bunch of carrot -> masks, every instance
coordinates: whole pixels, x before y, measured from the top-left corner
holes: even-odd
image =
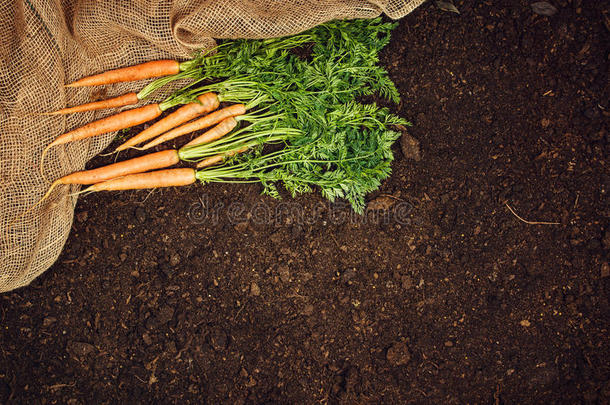
[[[244,115],[247,110],[273,100],[261,91],[263,84],[260,79],[256,82],[246,77],[241,79],[231,79],[208,87],[210,92],[201,86],[194,91],[176,94],[160,103],[155,103],[132,109],[98,120],[60,135],[43,150],[40,162],[41,173],[44,178],[44,161],[49,150],[60,145],[136,126],[157,118],[166,110],[183,105],[175,111],[157,122],[116,148],[115,153],[148,142],[138,149],[145,150],[181,136],[208,128],[213,128],[184,145],[189,146],[210,142],[228,133],[236,127],[239,121],[253,122],[257,117]],[[147,79],[162,76],[138,93],[131,93],[106,100],[66,108],[45,114],[50,115],[62,115],[111,108],[117,108],[137,103],[169,82],[189,77],[197,79],[191,88],[211,74],[218,74],[219,70],[236,71],[231,66],[235,61],[235,49],[244,49],[245,41],[233,41],[220,45],[215,55],[203,54],[189,61],[180,63],[172,60],[161,60],[113,70],[86,77],[65,86],[69,87],[98,86],[122,82]],[[91,184],[130,174],[156,169],[177,163],[177,154],[170,160],[165,160],[170,154],[166,153],[149,155],[90,171],[82,171],[65,176],[55,181],[45,197],[59,184]],[[309,35],[298,35],[292,37],[262,41],[249,41],[249,51],[240,58],[259,53],[264,45],[263,53],[276,52],[298,46],[313,37]],[[221,102],[237,103],[217,110]],[[274,58],[269,56],[264,63],[271,64]],[[208,161],[221,162],[220,156]],[[275,59],[284,59],[284,54],[278,54]]]
[[[109,71],[80,79],[67,87],[94,86],[159,77],[139,92],[47,113],[54,115],[121,107],[137,103],[171,81],[186,78],[193,78],[193,83],[171,95],[165,101],[127,110],[67,132],[56,139],[44,149],[41,159],[42,173],[46,154],[55,146],[131,127],[153,120],[172,107],[180,107],[116,148],[115,152],[131,148],[145,150],[196,131],[207,130],[178,149],[163,150],[99,168],[72,173],[54,181],[41,201],[48,197],[55,187],[62,184],[92,185],[84,191],[121,190],[187,185],[197,181],[257,181],[262,183],[267,194],[278,195],[272,183],[281,181],[293,194],[308,191],[316,184],[327,198],[346,197],[358,212],[362,210],[364,194],[379,186],[380,179],[388,176],[392,154],[390,148],[397,136],[387,126],[407,122],[374,105],[363,105],[356,102],[355,96],[377,93],[396,102],[398,94],[384,69],[377,66],[377,53],[387,44],[392,26],[376,20],[352,22],[334,22],[292,37],[255,41],[231,41],[220,45],[215,55],[203,54],[188,62],[161,60]],[[311,61],[297,56],[290,50],[313,43]],[[260,154],[264,144],[284,144],[282,151]],[[197,168],[166,169],[181,161],[197,161]],[[200,170],[224,162],[229,164],[217,169]],[[212,78],[222,78],[221,82],[201,84]],[[234,103],[218,110],[222,102]],[[259,151],[240,158],[240,153]],[[238,129],[239,121],[249,124]]]

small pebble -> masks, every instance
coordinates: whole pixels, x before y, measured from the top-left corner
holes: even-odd
[[[404,365],[408,363],[411,357],[410,351],[407,346],[404,342],[397,342],[389,348],[387,352],[386,357],[389,363],[395,366],[399,366]]]
[[[286,283],[290,282],[290,273],[288,268],[289,267],[281,265],[283,266],[279,266],[278,271],[280,278],[282,282]]]
[[[234,228],[237,233],[245,233],[248,227],[248,222],[244,222],[246,221],[242,222],[241,222],[235,225]]]
[[[43,326],[47,327],[51,325],[57,321],[57,319],[53,317],[45,317],[43,321]]]
[[[601,278],[605,278],[609,276],[610,276],[610,265],[606,262],[604,262],[601,266]]]
[[[356,275],[356,270],[352,268],[348,268],[350,269],[345,270],[342,275],[341,277],[343,282],[347,283],[348,282],[353,279]]]
[[[531,4],[531,7],[534,13],[544,16],[552,16],[557,13],[558,9],[549,3],[550,2],[544,1],[540,1]]]
[[[147,218],[147,214],[146,210],[142,207],[137,207],[135,210],[135,215],[137,220],[142,223],[146,222]]]
[[[397,201],[397,199],[389,196],[380,196],[367,203],[367,210],[376,211],[386,211],[390,209]]]
[[[421,160],[420,142],[416,139],[410,135],[405,132],[402,135],[400,142],[401,149],[405,158],[415,160],[416,162]]]
[[[252,282],[250,286],[250,294],[253,296],[260,296],[261,290],[260,292],[260,288],[256,282]]]
[[[220,328],[217,327],[210,331],[209,338],[209,342],[213,349],[217,351],[223,351],[227,348],[228,344],[228,337],[226,333]]]
[[[174,254],[170,256],[169,265],[173,267],[177,266],[180,263],[181,259],[179,255],[178,254]]]
[[[88,218],[88,212],[86,211],[82,211],[77,214],[77,218],[78,222],[85,222]]]
[[[303,309],[301,313],[306,316],[309,316],[313,314],[314,310],[314,306],[310,304],[307,304]]]

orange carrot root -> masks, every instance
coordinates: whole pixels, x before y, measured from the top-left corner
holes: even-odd
[[[129,110],[95,121],[84,126],[68,132],[55,139],[49,146],[53,146],[83,139],[98,135],[104,134],[144,123],[158,117],[162,112],[157,104],[151,104],[138,108]]]
[[[63,134],[58,137],[43,150],[40,162],[40,172],[44,180],[44,160],[50,148],[54,146],[95,136],[119,130],[144,123],[159,116],[162,112],[157,104],[151,104],[142,107],[125,111],[115,115],[104,118]]]
[[[244,114],[246,110],[244,104],[235,104],[209,114],[197,120],[187,123],[168,132],[156,138],[142,147],[145,150],[181,136],[199,130],[207,128],[218,123],[227,118]]]
[[[165,187],[176,186],[180,186],[192,184],[196,181],[195,170],[191,168],[180,168],[176,169],[169,169],[128,175],[103,182],[95,184],[83,191],[100,191],[123,190],[141,189]]]
[[[56,186],[62,184],[66,185],[73,184],[87,185],[107,181],[122,176],[168,167],[178,163],[180,160],[177,150],[167,150],[158,152],[116,163],[94,169],[75,172],[62,177],[54,181],[40,200],[18,217],[14,222],[31,211],[49,197]]]
[[[179,62],[172,60],[160,60],[143,63],[133,66],[111,70],[99,74],[88,76],[67,85],[65,87],[77,87],[102,85],[123,82],[140,80],[149,78],[176,74],[180,72]]]
[[[139,100],[136,93],[132,92],[127,94],[112,98],[111,99],[98,101],[72,107],[61,109],[53,112],[43,113],[45,115],[62,115],[80,112],[92,111],[96,110],[121,107],[128,105],[137,104]]]
[[[237,122],[234,117],[228,117],[222,121],[213,128],[207,131],[203,134],[195,138],[183,146],[185,147],[194,146],[211,142],[222,137],[228,133],[237,126]]]
[[[201,161],[196,165],[196,168],[199,169],[211,166],[220,163],[224,162],[225,159],[239,153],[245,152],[249,147],[242,147],[242,148],[224,153],[225,154],[220,154],[212,156]]]
[[[199,169],[215,165],[224,161],[225,157],[224,155],[214,155],[199,162],[196,166],[197,169]]]
[[[168,167],[178,163],[180,161],[177,150],[166,150],[154,153],[119,162],[98,168],[89,170],[79,171],[65,176],[58,180],[63,184],[93,184],[98,183],[122,176]]]
[[[219,105],[219,101],[217,95],[213,93],[205,93],[197,98],[199,102],[190,103],[181,107],[174,112],[128,140],[117,148],[115,152],[127,149],[150,139],[190,120],[200,115],[216,109]]]

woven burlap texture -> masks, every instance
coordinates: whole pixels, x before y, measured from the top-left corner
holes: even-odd
[[[144,82],[120,84],[98,88],[65,88],[64,84],[93,73],[162,58],[188,59],[196,50],[209,49],[215,45],[214,38],[258,38],[282,36],[297,33],[331,19],[371,18],[384,13],[394,19],[404,16],[425,0],[126,0],[0,0],[0,13],[3,23],[0,33],[0,169],[3,178],[0,187],[0,223],[2,231],[0,242],[0,293],[26,285],[51,266],[58,257],[71,229],[77,187],[59,186],[44,203],[24,215],[45,193],[49,185],[38,172],[42,149],[60,134],[115,112],[92,112],[62,117],[44,116],[39,113],[138,90]],[[51,180],[84,167],[86,162],[107,146],[115,134],[108,135],[53,148],[45,160],[44,173]]]

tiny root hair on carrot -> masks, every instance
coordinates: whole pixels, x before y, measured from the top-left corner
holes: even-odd
[[[47,154],[50,149],[50,148],[54,146],[53,143],[51,143],[43,149],[41,156],[39,169],[41,176],[45,182],[50,183],[50,182],[46,177],[44,173],[44,161]]]
[[[27,210],[20,214],[10,222],[7,229],[9,229],[18,221],[31,212],[51,195],[52,191],[54,190],[57,185],[62,184],[60,180],[55,180],[51,185],[44,195],[33,205],[27,209]]]

